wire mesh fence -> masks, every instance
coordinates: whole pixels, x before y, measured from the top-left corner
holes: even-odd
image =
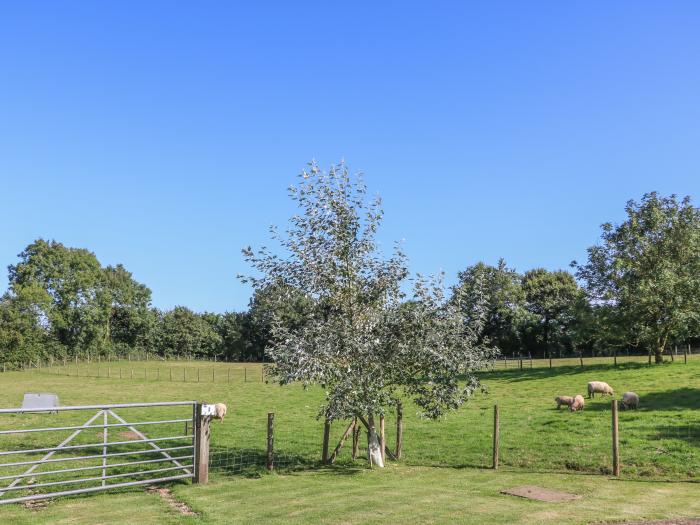
[[[522,470],[529,472],[577,473],[613,475],[612,420],[610,405],[606,403],[590,410],[588,415],[562,413],[560,418],[551,419],[545,424],[532,413],[514,410],[500,410],[499,468]],[[684,480],[697,480],[700,476],[700,419],[691,421],[665,421],[662,416],[656,424],[639,418],[635,411],[620,411],[618,415],[621,475],[627,478],[646,478]],[[437,422],[409,418],[402,421],[403,446],[400,463],[405,465],[458,468],[492,468],[494,459],[494,407],[473,409],[468,419],[453,417]],[[274,436],[274,470],[283,472],[321,468],[323,422],[299,427],[292,418],[276,413]],[[244,448],[214,445],[210,454],[210,466],[213,472],[229,475],[259,475],[267,470],[265,421],[262,417],[256,423],[255,441],[260,446]],[[364,427],[359,440],[359,452],[356,459],[352,459],[352,434],[342,446],[335,463],[342,465],[367,465],[367,437]],[[385,429],[388,462],[395,461],[397,436],[396,417],[386,416]],[[331,424],[330,451],[336,448],[350,421],[337,421]]]

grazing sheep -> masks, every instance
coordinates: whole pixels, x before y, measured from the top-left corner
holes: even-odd
[[[625,392],[622,397],[620,406],[622,410],[631,409],[637,409],[639,405],[639,397],[636,393],[632,392]]]
[[[227,407],[225,404],[221,403],[216,403],[215,406],[215,413],[214,417],[215,419],[219,419],[223,422],[225,416],[227,412]]]
[[[559,396],[555,398],[555,402],[557,403],[557,409],[559,410],[561,406],[561,405],[565,405],[569,407],[570,407],[574,400],[574,398],[570,396]]]
[[[573,402],[568,409],[572,412],[581,410],[582,411],[584,410],[585,402],[584,397],[581,395],[576,395],[574,398]]]
[[[613,389],[607,383],[600,381],[592,381],[588,383],[588,397],[593,398],[595,393],[599,393],[603,395],[614,395]]]

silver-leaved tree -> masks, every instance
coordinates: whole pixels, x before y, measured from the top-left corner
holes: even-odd
[[[272,237],[281,244],[281,251],[244,249],[243,254],[259,275],[240,278],[258,290],[274,290],[274,299],[282,305],[303,295],[308,299],[304,322],[293,325],[281,319],[272,321],[272,342],[265,352],[273,362],[270,372],[282,384],[301,382],[305,385],[320,385],[327,393],[319,415],[330,420],[358,418],[367,425],[369,458],[375,465],[384,466],[374,419],[405,398],[412,399],[424,417],[438,418],[447,411],[458,408],[480,385],[474,371],[484,367],[494,352],[485,346],[475,344],[480,316],[472,314],[466,322],[459,300],[445,298],[441,279],[414,278],[413,297],[407,300],[401,286],[408,278],[406,258],[397,245],[391,258],[382,258],[374,238],[383,217],[380,199],[368,200],[366,187],[359,176],[352,176],[344,163],[333,167],[326,174],[312,162],[302,173],[298,184],[290,188],[290,195],[300,208],[284,234],[272,227]]]

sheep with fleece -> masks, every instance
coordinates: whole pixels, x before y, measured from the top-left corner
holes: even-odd
[[[623,410],[630,409],[637,409],[639,405],[639,397],[636,393],[632,392],[625,392],[622,396],[620,408]]]
[[[569,406],[569,410],[572,412],[579,411],[584,411],[585,401],[583,396],[579,394],[574,397],[573,403]]]
[[[599,393],[603,395],[614,395],[613,389],[607,383],[600,381],[592,381],[587,384],[588,392],[588,397],[593,398],[595,393]]]
[[[227,406],[223,403],[216,403],[214,406],[215,412],[214,419],[218,419],[222,421],[222,423],[227,412]]]
[[[570,396],[558,396],[554,399],[557,404],[557,410],[559,410],[562,405],[567,405],[565,406],[570,407],[574,401],[574,398]]]

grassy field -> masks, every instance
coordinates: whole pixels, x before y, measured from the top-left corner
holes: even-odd
[[[696,485],[689,483],[663,484],[661,480],[698,480],[700,476],[700,360],[655,366],[633,362],[614,367],[606,364],[499,370],[481,374],[489,393],[476,396],[464,408],[438,422],[422,421],[409,406],[404,411],[404,459],[383,471],[369,471],[364,460],[351,464],[347,446],[336,468],[318,468],[323,424],[315,418],[322,392],[263,383],[260,365],[155,362],[109,363],[109,379],[106,364],[93,364],[79,366],[79,378],[74,367],[0,374],[0,407],[19,406],[24,391],[56,392],[63,405],[128,402],[190,400],[227,403],[230,411],[224,423],[212,423],[213,483],[205,488],[177,482],[173,487],[176,496],[191,505],[204,521],[282,521],[289,514],[292,522],[367,522],[419,518],[423,521],[581,523],[620,517],[661,517],[669,515],[700,515]],[[20,506],[0,507],[0,517],[20,522],[59,522],[72,519],[80,523],[107,521],[129,522],[128,512],[138,512],[138,523],[186,521],[156,496],[135,487],[117,496],[106,494],[55,501],[42,511],[29,511]],[[584,393],[588,380],[607,380],[619,394],[634,389],[642,398],[641,410],[619,414],[623,480],[608,480],[611,465],[610,402],[605,398],[591,399],[583,413],[557,412],[553,399],[556,395]],[[555,488],[563,487],[585,495],[579,502],[553,505],[500,496],[501,488],[532,483]],[[85,414],[63,413],[56,415],[0,416],[0,429],[84,423]],[[268,412],[275,412],[275,443],[280,466],[297,468],[269,476],[261,471]],[[66,432],[54,435],[0,436],[1,450],[30,446],[52,446],[66,436]],[[501,472],[485,471],[491,460],[492,409],[497,402],[501,411]],[[141,409],[119,412],[132,422],[155,416]],[[169,428],[149,429],[149,436],[180,435],[180,423]],[[158,409],[159,418],[187,417],[180,409]],[[387,415],[388,443],[393,446],[393,414]],[[333,441],[344,431],[346,421],[333,424]],[[78,442],[95,443],[99,436],[85,432]]]

